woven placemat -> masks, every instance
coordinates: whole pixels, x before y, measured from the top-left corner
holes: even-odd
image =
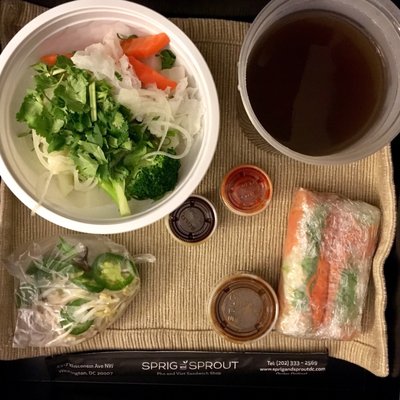
[[[395,200],[390,146],[361,161],[341,166],[315,166],[299,163],[275,151],[269,151],[252,140],[237,108],[238,95],[236,66],[243,37],[249,27],[249,23],[208,19],[173,19],[175,23],[194,41],[208,63],[216,82],[221,106],[221,123],[220,138],[214,159],[208,172],[195,192],[210,199],[216,206],[219,223],[217,230],[209,241],[194,247],[180,245],[169,234],[162,220],[140,230],[109,237],[128,248],[132,254],[151,251],[157,258],[156,264],[141,267],[142,289],[125,314],[104,333],[74,348],[39,348],[14,349],[11,344],[14,327],[13,281],[3,267],[0,271],[0,359],[13,359],[78,351],[124,349],[142,350],[161,349],[240,351],[328,351],[330,356],[352,362],[379,376],[388,376],[388,358],[386,324],[384,316],[386,300],[383,266],[393,243],[395,226]],[[236,270],[249,270],[265,278],[277,289],[279,278],[282,248],[292,193],[299,185],[314,190],[337,192],[354,199],[364,200],[379,207],[383,214],[380,242],[374,260],[363,320],[363,333],[353,341],[306,340],[289,337],[273,332],[263,339],[248,345],[234,345],[220,338],[211,328],[207,314],[207,304],[211,290],[222,277]],[[219,200],[218,189],[224,174],[232,167],[241,163],[254,163],[268,172],[274,184],[274,197],[268,209],[255,217],[243,217],[232,214]],[[68,231],[37,216],[32,217],[29,210],[2,184],[1,189],[0,252],[3,258],[21,244]],[[0,23],[2,46],[29,20],[45,10],[40,7],[18,1],[2,0],[0,4]]]

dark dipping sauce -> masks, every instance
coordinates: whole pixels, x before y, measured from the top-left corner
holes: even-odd
[[[341,150],[361,138],[376,120],[383,106],[386,83],[384,63],[380,50],[369,36],[354,23],[340,15],[326,11],[309,10],[295,13],[284,17],[273,24],[260,36],[249,56],[246,73],[247,91],[252,108],[257,118],[269,134],[282,144],[299,153],[314,156],[328,155]]]

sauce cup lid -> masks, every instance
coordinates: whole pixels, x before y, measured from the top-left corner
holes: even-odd
[[[277,320],[279,307],[277,297],[273,288],[264,280],[258,276],[248,273],[237,273],[224,278],[214,289],[211,296],[209,304],[209,313],[212,325],[216,332],[228,340],[237,343],[244,343],[254,341],[263,337],[273,329]]]
[[[217,224],[217,214],[214,206],[207,198],[197,195],[192,195],[183,202],[180,206],[167,216],[166,223],[168,230],[175,239],[184,244],[200,244],[209,238],[215,231]]]
[[[264,170],[254,165],[246,164],[236,166],[232,169],[224,176],[220,189],[220,194],[221,198],[227,207],[236,214],[249,216],[257,214],[264,210],[270,202],[272,195],[272,184],[270,179]]]

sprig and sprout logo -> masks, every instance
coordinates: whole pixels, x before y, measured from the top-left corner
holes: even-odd
[[[178,361],[142,361],[141,367],[143,371],[168,372],[175,371],[180,371],[215,372],[228,371],[236,370],[240,364],[238,360],[223,361],[215,360],[214,361],[208,360],[180,360]]]

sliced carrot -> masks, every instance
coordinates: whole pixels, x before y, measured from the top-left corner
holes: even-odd
[[[314,329],[318,329],[320,327],[323,321],[326,309],[328,293],[329,278],[330,272],[330,266],[329,262],[325,256],[322,253],[319,258],[316,270],[316,274],[312,277],[308,283],[308,288],[309,302],[311,309],[312,320]]]
[[[157,88],[164,90],[168,87],[172,89],[176,88],[177,83],[175,81],[171,80],[159,73],[155,70],[149,66],[138,60],[134,57],[130,56],[128,58],[130,63],[135,71],[137,76],[144,86],[147,86],[151,84],[156,84]]]
[[[122,39],[120,43],[123,51],[127,56],[132,56],[138,58],[145,58],[149,57],[158,53],[165,47],[169,44],[170,40],[167,34],[163,33],[158,34],[138,37],[134,37],[126,39]]]
[[[308,204],[311,208],[314,203],[313,195],[310,191],[303,189],[298,189],[294,194],[291,207],[288,218],[287,231],[284,248],[284,255],[288,255],[293,249],[298,242],[299,238],[299,225],[300,221],[304,218],[304,206]]]
[[[313,329],[317,332],[328,325],[332,317],[333,304],[336,299],[338,287],[342,271],[346,264],[348,249],[341,243],[341,221],[344,216],[342,210],[337,205],[329,206],[329,213],[320,216],[324,219],[321,235],[321,241],[318,246],[318,260],[316,264],[315,270],[306,283],[306,291],[309,302]],[[318,195],[318,198],[312,197],[313,201],[318,203],[326,201],[329,203],[334,200],[331,196]],[[312,196],[311,192],[308,196]]]
[[[55,65],[57,58],[60,54],[55,54],[55,53],[53,54],[47,54],[40,57],[40,61],[50,66]],[[70,58],[73,56],[73,53],[64,53],[63,56]]]

